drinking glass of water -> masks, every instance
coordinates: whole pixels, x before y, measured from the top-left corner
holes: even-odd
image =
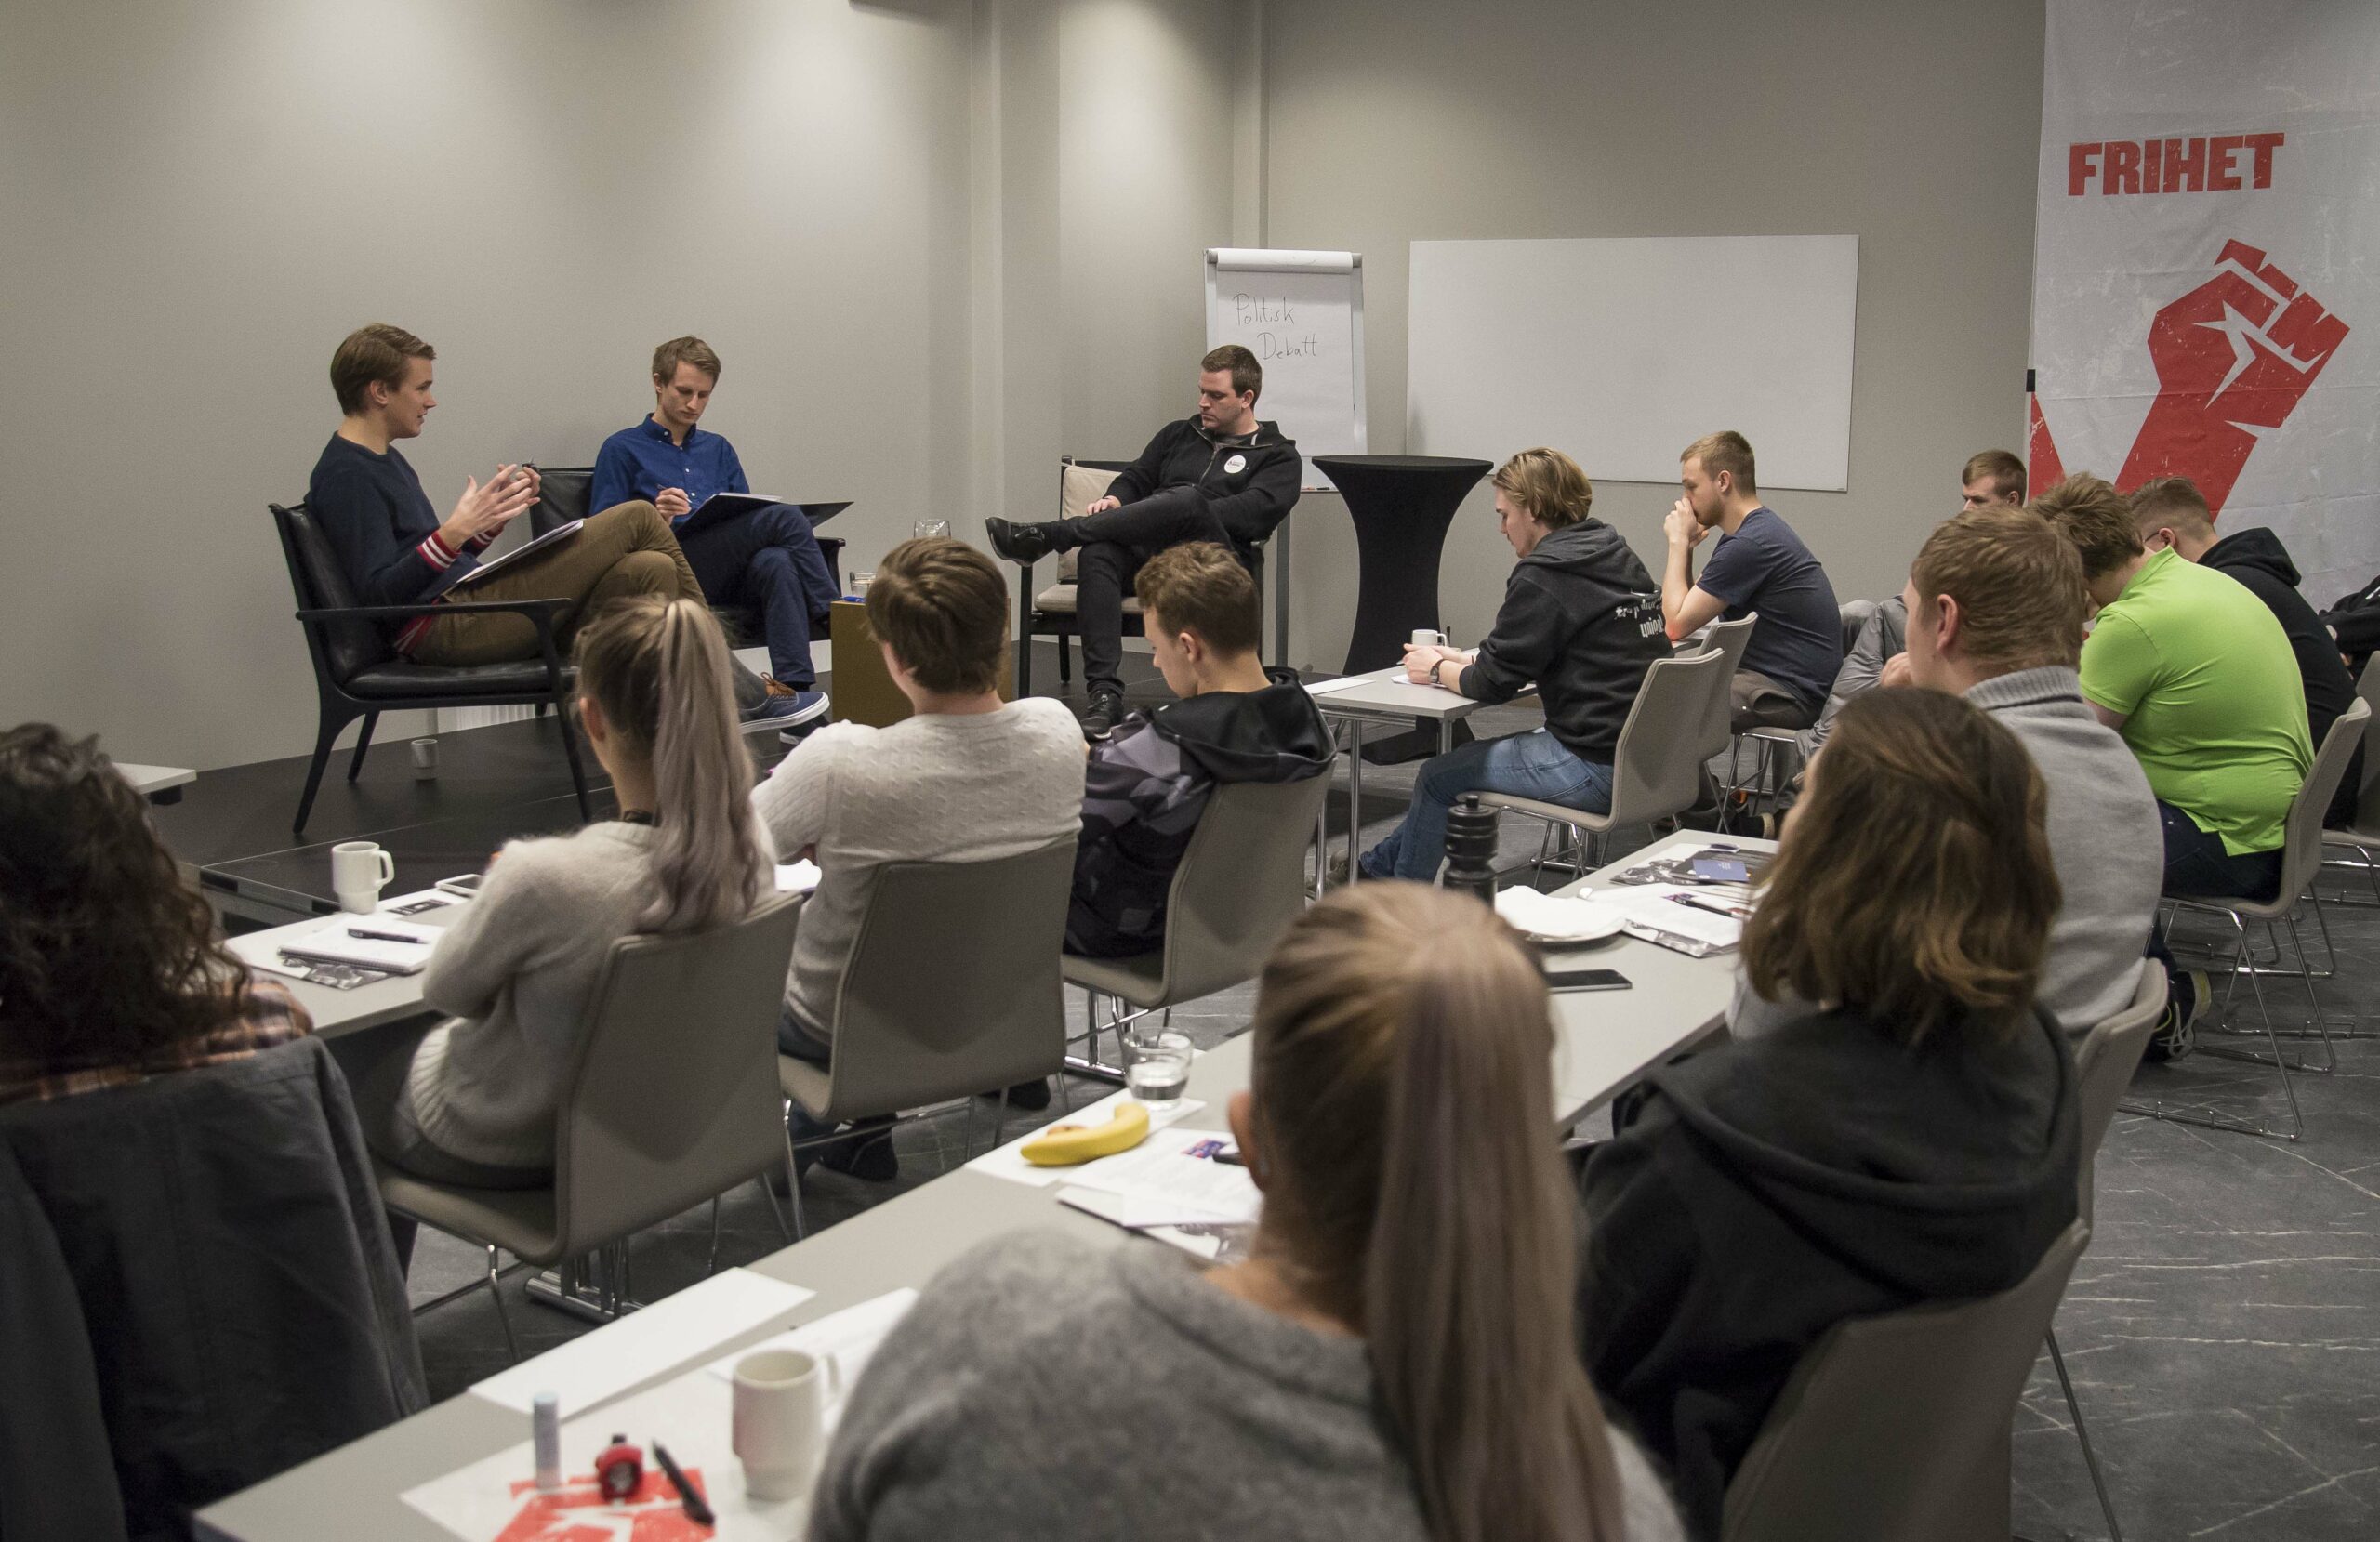
[[[1190,1039],[1181,1033],[1128,1034],[1124,1050],[1128,1087],[1132,1097],[1155,1114],[1169,1112],[1183,1097],[1194,1052]]]
[[[932,538],[945,539],[951,535],[951,526],[947,520],[921,520],[914,523],[913,534],[916,538],[922,539]]]

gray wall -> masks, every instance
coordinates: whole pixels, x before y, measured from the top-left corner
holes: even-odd
[[[1266,241],[1272,246],[1355,248],[1365,253],[1369,427],[1374,450],[1400,450],[1405,418],[1407,243],[1418,239],[1856,232],[1861,243],[1849,492],[1778,494],[1775,506],[1811,541],[1844,598],[1897,591],[1924,531],[1958,507],[1957,470],[1976,449],[2020,448],[2043,28],[2041,0],[1982,0],[1956,7],[1863,0],[1790,6],[1739,0],[1665,6],[1305,0],[1267,9]],[[1308,499],[1299,525],[1299,606],[1312,623],[1316,661],[1338,663],[1352,622],[1354,539],[1335,500]],[[1441,593],[1451,629],[1474,641],[1491,618],[1510,563],[1482,484],[1449,534]],[[1597,481],[1596,512],[1620,528],[1659,576],[1661,518],[1676,488]]]

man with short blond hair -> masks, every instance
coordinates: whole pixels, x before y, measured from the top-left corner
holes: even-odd
[[[1963,695],[2016,734],[2040,770],[2047,795],[2046,825],[2063,898],[2044,958],[2037,1002],[2078,1037],[2127,1003],[2150,931],[2163,872],[2158,806],[2140,766],[2120,738],[2097,719],[2082,694],[2077,667],[2087,602],[2080,561],[2071,547],[2042,519],[2027,510],[1992,507],[1963,515],[1938,526],[1920,550],[1901,597],[1907,615],[1907,683]],[[1739,986],[1730,1024],[1739,1037],[1773,1030],[1808,1010],[1805,1005],[1768,1002]]]
[[[1085,736],[1093,741],[1105,737],[1124,718],[1120,675],[1123,596],[1141,566],[1161,551],[1189,541],[1223,545],[1252,570],[1255,549],[1286,518],[1299,497],[1302,461],[1294,442],[1255,414],[1263,371],[1252,352],[1235,343],[1210,349],[1200,361],[1196,414],[1163,427],[1082,517],[1033,522],[989,518],[985,526],[995,550],[1011,560],[1031,564],[1046,555],[1079,549],[1075,595],[1089,705],[1081,719]]]
[[[1670,639],[1680,639],[1714,621],[1758,615],[1732,683],[1732,725],[1737,731],[1757,727],[1808,728],[1817,720],[1844,659],[1839,606],[1823,567],[1790,526],[1760,500],[1752,448],[1741,434],[1729,430],[1707,435],[1686,447],[1681,457],[1681,495],[1663,522],[1669,549],[1661,583],[1663,617]],[[1698,582],[1691,552],[1715,529],[1723,533]]]
[[[698,428],[720,379],[719,354],[702,339],[689,335],[662,343],[654,353],[651,375],[655,406],[641,423],[607,437],[597,456],[589,494],[590,507],[629,498],[648,499],[668,519],[707,597],[714,602],[751,604],[760,610],[771,665],[767,699],[753,717],[790,728],[813,721],[827,712],[827,698],[817,690],[809,649],[814,629],[824,626],[840,591],[803,510],[784,503],[690,519],[715,494],[749,494],[750,485],[734,447],[724,437]]]
[[[1977,453],[1967,461],[1962,474],[1963,509],[1968,511],[1989,507],[2022,507],[2026,500],[2027,473],[2023,462],[2010,451],[1993,449]]]
[[[1240,782],[1289,783],[1329,773],[1336,749],[1310,694],[1291,670],[1267,671],[1259,660],[1260,602],[1252,577],[1230,547],[1199,541],[1168,547],[1141,565],[1134,583],[1155,661],[1168,686],[1181,700],[1130,717],[1090,751],[1066,944],[1070,952],[1096,956],[1126,956],[1157,951],[1163,943],[1170,883],[1216,785]]]

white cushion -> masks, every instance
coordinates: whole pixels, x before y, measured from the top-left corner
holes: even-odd
[[[1118,472],[1065,463],[1062,468],[1060,519],[1079,518],[1085,515],[1090,504],[1104,496]],[[1057,576],[1062,583],[1070,585],[1077,575],[1077,551],[1070,550],[1059,555]],[[1127,600],[1127,610],[1133,613],[1136,608],[1134,602]],[[1070,595],[1064,608],[1070,611],[1073,607]]]
[[[1033,604],[1037,612],[1073,614],[1078,610],[1077,588],[1073,583],[1064,583],[1049,586],[1037,596]],[[1141,605],[1136,597],[1128,594],[1122,598],[1122,613],[1127,615],[1137,616],[1143,613]]]

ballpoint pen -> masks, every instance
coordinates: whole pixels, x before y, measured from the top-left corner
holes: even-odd
[[[698,1524],[707,1526],[715,1524],[715,1515],[662,1445],[656,1440],[652,1446],[654,1456],[668,1480],[680,1497],[683,1511],[689,1519]]]

